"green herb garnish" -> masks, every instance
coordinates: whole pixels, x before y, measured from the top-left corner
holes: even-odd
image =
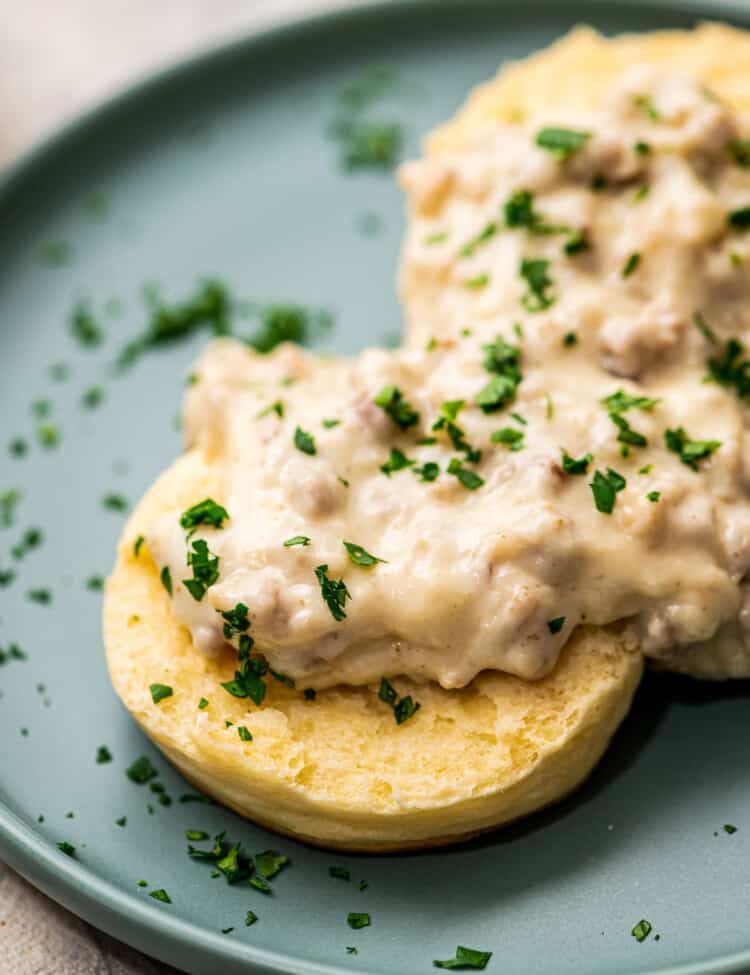
[[[587,473],[589,465],[593,459],[592,454],[586,453],[583,457],[576,459],[570,456],[564,448],[561,449],[563,471],[568,474],[577,475],[583,475]]]
[[[173,595],[173,587],[170,570],[169,566],[164,566],[161,571],[160,576],[160,580],[164,588],[170,597]]]
[[[554,304],[555,299],[547,294],[548,289],[552,287],[553,282],[547,273],[550,261],[546,259],[529,259],[523,258],[519,268],[519,275],[525,280],[528,290],[521,300],[525,309],[531,313],[541,312]]]
[[[251,926],[257,922],[258,918],[256,914],[252,910],[248,910],[245,917],[245,926]]]
[[[617,494],[626,487],[626,479],[612,468],[607,468],[607,473],[603,474],[598,469],[594,474],[593,480],[590,484],[597,510],[602,513],[611,514],[613,510]]]
[[[750,206],[747,206],[728,213],[728,224],[734,229],[743,230],[750,228]]]
[[[229,640],[236,634],[246,632],[251,625],[248,616],[248,607],[243,603],[237,603],[232,610],[224,611],[219,611],[224,622],[223,627],[223,634],[225,639]]]
[[[490,275],[486,271],[464,281],[464,286],[472,290],[480,290],[487,286],[490,280]]]
[[[339,879],[350,882],[351,876],[350,870],[346,868],[337,866],[329,867],[329,875],[333,878]]]
[[[113,758],[112,754],[107,746],[102,745],[98,747],[96,754],[96,764],[103,764],[111,762]]]
[[[497,224],[494,222],[490,222],[478,233],[465,244],[461,248],[459,252],[459,256],[464,257],[472,256],[478,246],[484,243],[495,235],[497,231]]]
[[[145,537],[143,535],[139,535],[136,539],[134,543],[133,549],[134,557],[138,558],[141,548],[145,541]]]
[[[212,556],[205,541],[200,539],[192,542],[192,551],[188,552],[187,563],[193,570],[193,579],[183,579],[182,583],[194,599],[200,602],[209,587],[219,579],[219,556]]]
[[[566,161],[574,154],[582,149],[590,137],[591,133],[578,131],[557,127],[545,127],[538,132],[535,141],[536,145],[547,150],[560,161]]]
[[[413,716],[421,706],[419,702],[415,702],[410,695],[401,697],[391,683],[384,677],[382,677],[379,690],[378,697],[385,703],[392,707],[396,723],[400,725]]]
[[[107,510],[119,513],[125,512],[128,507],[128,500],[121,495],[114,493],[106,494],[102,499],[102,506]]]
[[[660,492],[656,490],[647,493],[646,498],[651,502],[658,502],[661,496]]]
[[[80,301],[75,307],[71,316],[70,325],[72,334],[79,344],[85,347],[94,347],[100,345],[103,340],[103,332],[95,318],[88,303]]]
[[[210,498],[206,498],[185,511],[180,518],[180,524],[182,528],[188,531],[189,538],[202,524],[216,529],[222,529],[225,521],[230,519],[227,510]]]
[[[297,425],[294,435],[294,446],[300,451],[308,455],[312,456],[316,454],[316,448],[314,438],[310,433],[304,431]]]
[[[691,440],[682,426],[676,429],[666,429],[665,434],[665,444],[668,450],[678,454],[682,462],[697,472],[700,461],[706,458],[721,446],[721,442],[716,440]]]
[[[170,904],[172,903],[171,899],[165,889],[161,888],[149,892],[149,896],[158,901],[166,904]]]
[[[237,729],[239,738],[245,742],[251,742],[253,738],[252,734],[246,726],[239,726]]]
[[[413,473],[418,476],[418,479],[423,482],[432,482],[436,480],[439,475],[440,471],[439,465],[434,462],[427,462],[422,465],[413,468]]]
[[[562,616],[547,620],[547,626],[550,634],[555,635],[559,633],[563,628],[566,621],[566,617]]]
[[[709,326],[701,312],[697,311],[693,315],[693,324],[710,343],[715,345],[717,342],[717,338],[710,326]]]
[[[505,427],[492,433],[490,438],[493,443],[499,443],[508,447],[513,453],[523,449],[524,432],[510,427]]]
[[[381,389],[374,400],[375,404],[381,408],[401,430],[405,430],[417,424],[420,418],[420,414],[408,402],[401,391],[396,386],[388,385]]]
[[[750,368],[750,359],[744,357],[744,346],[738,338],[731,338],[727,340],[722,354],[708,359],[707,364],[710,379],[723,386],[734,389],[738,398],[743,399],[750,394],[750,376],[748,372]]]
[[[631,932],[632,936],[639,942],[643,942],[648,936],[652,930],[652,926],[650,922],[642,918],[632,929]]]
[[[169,697],[173,696],[173,689],[171,686],[159,683],[151,683],[149,687],[153,703],[156,704]]]
[[[633,252],[628,257],[621,271],[621,276],[625,278],[629,277],[636,269],[640,263],[641,255],[637,252]]]
[[[350,559],[356,565],[366,567],[370,567],[378,563],[386,564],[388,561],[379,558],[366,551],[363,547],[355,543],[343,541],[343,544],[346,549]]]
[[[267,881],[274,878],[284,867],[290,863],[290,858],[273,850],[268,850],[255,856],[255,864],[258,871]]]
[[[483,970],[491,958],[493,953],[488,951],[482,951],[462,946],[457,946],[454,958],[446,960],[433,960],[434,967],[445,969],[470,969]]]
[[[126,770],[127,777],[136,784],[142,785],[150,781],[158,775],[157,771],[146,756],[141,756],[130,765]]]
[[[342,622],[346,617],[344,607],[347,599],[351,599],[351,595],[342,579],[334,580],[328,578],[328,565],[324,564],[316,567],[314,571],[320,587],[322,597],[336,622]]]
[[[462,486],[468,490],[475,490],[481,487],[485,482],[477,473],[464,467],[461,461],[456,458],[452,458],[447,468],[447,473],[454,475]]]
[[[347,916],[347,922],[350,928],[355,929],[360,929],[371,925],[371,921],[370,914],[366,913],[350,912]]]
[[[408,458],[397,448],[391,448],[389,458],[379,469],[390,478],[391,473],[416,465],[416,461]]]
[[[72,858],[76,858],[76,851],[75,847],[66,841],[61,841],[56,844],[58,848],[66,855]]]
[[[309,545],[311,540],[308,536],[298,535],[288,539],[283,542],[283,546],[288,548],[289,547],[300,546],[305,547]]]

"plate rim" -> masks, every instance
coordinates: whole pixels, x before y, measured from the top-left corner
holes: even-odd
[[[88,923],[149,956],[169,964],[210,965],[218,961],[241,964],[255,975],[355,975],[355,969],[347,965],[322,963],[228,939],[215,932],[169,914],[100,876],[95,870],[59,853],[12,810],[3,789],[0,795],[0,856],[9,866],[46,895]],[[369,17],[416,13],[420,8],[465,6],[463,0],[351,0],[350,5],[329,5],[335,0],[322,0],[313,12],[288,11],[272,21],[244,28],[236,35],[218,40],[143,73],[49,131],[0,170],[0,206],[11,200],[16,188],[34,176],[34,171],[68,143],[76,140],[109,116],[181,77],[210,68],[213,63],[265,44],[288,41],[308,29],[334,30],[340,25],[352,27]],[[618,6],[634,11],[651,7],[695,14],[698,20],[735,21],[750,29],[750,4],[745,0],[617,0]],[[747,949],[700,961],[651,969],[641,975],[750,975],[750,942]],[[526,0],[533,7],[565,7],[575,5],[576,0]],[[476,8],[512,5],[513,0],[470,0]],[[610,7],[613,0],[582,0],[589,7]],[[374,971],[358,968],[356,975]]]

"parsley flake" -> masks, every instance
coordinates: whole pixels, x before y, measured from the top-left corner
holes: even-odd
[[[582,149],[590,137],[591,133],[556,127],[545,127],[538,132],[535,141],[536,145],[548,151],[557,159],[562,162],[566,161],[574,154]]]
[[[416,465],[416,461],[408,458],[397,448],[391,448],[389,458],[379,469],[390,478],[391,473]]]
[[[211,555],[207,543],[200,539],[192,542],[192,551],[188,553],[187,564],[193,569],[193,579],[182,579],[183,584],[195,601],[201,602],[208,588],[214,584],[219,578],[219,557]]]
[[[660,491],[654,490],[647,493],[646,498],[651,502],[659,502],[661,495]]]
[[[485,482],[477,473],[464,467],[461,461],[456,458],[452,458],[447,468],[447,473],[454,475],[462,486],[468,490],[472,491],[481,487]]]
[[[393,710],[397,725],[403,724],[407,720],[413,716],[421,707],[420,703],[414,701],[410,694],[401,698],[398,693],[391,683],[384,677],[382,676],[378,694],[379,699],[390,706]]]
[[[499,443],[505,445],[514,453],[523,449],[524,432],[510,427],[505,427],[492,433],[490,438],[493,443]]]
[[[585,475],[588,471],[589,465],[593,459],[592,454],[586,453],[583,457],[576,459],[570,456],[564,448],[561,448],[561,458],[563,471],[568,474],[575,475]]]
[[[229,520],[229,515],[225,508],[209,497],[187,509],[181,516],[180,521],[181,527],[189,532],[188,538],[197,530],[199,526],[204,525],[217,529],[223,528],[225,520]]]
[[[311,540],[308,536],[298,535],[288,539],[283,542],[283,547],[288,547],[300,546],[305,547],[309,545]]]
[[[245,917],[245,926],[249,927],[256,923],[258,919],[257,915],[251,910],[248,910]]]
[[[254,740],[252,734],[246,726],[238,726],[237,731],[240,739],[245,742],[250,742]]]
[[[141,533],[136,539],[133,546],[133,551],[134,557],[138,558],[141,548],[145,541],[145,537]]]
[[[550,634],[555,635],[559,633],[564,627],[566,620],[565,615],[548,620],[547,625]]]
[[[339,879],[350,882],[351,876],[350,870],[346,868],[337,866],[331,866],[329,869],[329,874],[332,878]]]
[[[161,571],[160,576],[160,580],[164,588],[170,597],[173,595],[173,587],[170,570],[169,566],[164,566]]]
[[[172,903],[171,899],[165,889],[157,889],[149,892],[149,896],[158,901],[162,903],[168,904]]]
[[[281,855],[276,851],[272,850],[268,850],[255,855],[255,865],[260,874],[267,880],[274,878],[282,869],[290,863],[290,858],[285,855]]]
[[[547,273],[550,262],[546,259],[529,259],[523,258],[519,268],[519,274],[525,281],[527,285],[527,293],[523,295],[521,300],[524,307],[529,313],[536,313],[545,310],[554,304],[555,298],[548,295],[548,290],[554,283]]]
[[[601,513],[612,514],[617,494],[626,487],[626,478],[608,467],[606,474],[602,474],[599,470],[595,471],[593,480],[590,484],[596,508]]]
[[[716,440],[691,440],[682,426],[676,429],[666,429],[665,434],[665,444],[668,450],[678,454],[682,462],[697,472],[700,461],[708,457],[721,446],[721,442]]]
[[[141,756],[130,765],[126,770],[126,776],[135,783],[141,785],[145,784],[158,775],[157,771],[146,756]]]
[[[294,446],[300,451],[308,455],[313,456],[317,453],[314,438],[310,433],[306,432],[297,426],[294,433]]]
[[[468,257],[473,255],[477,247],[493,237],[497,231],[497,224],[494,222],[488,222],[485,227],[465,244],[462,247],[459,252],[459,256],[464,257]]]
[[[454,958],[446,960],[433,960],[434,967],[445,969],[470,969],[483,970],[491,958],[493,953],[488,951],[483,951],[462,946],[457,946]]]
[[[371,925],[371,918],[369,913],[350,912],[347,916],[347,922],[350,928],[355,929],[360,929]]]
[[[96,755],[96,764],[105,764],[111,762],[113,758],[112,754],[107,746],[102,745],[98,747]]]
[[[59,849],[66,855],[72,858],[76,859],[76,851],[75,847],[66,841],[61,841],[56,844]]]
[[[633,252],[628,257],[621,271],[621,276],[625,278],[629,277],[638,267],[642,256],[637,252]]]
[[[366,567],[370,567],[378,563],[387,564],[387,560],[381,559],[368,552],[360,545],[343,540],[343,544],[346,549],[350,559],[355,565]]]
[[[421,482],[432,482],[436,480],[439,475],[440,471],[439,465],[434,462],[427,462],[422,465],[413,468],[413,472]]]
[[[334,580],[328,578],[328,564],[323,564],[316,567],[314,571],[320,587],[322,599],[328,607],[335,621],[341,622],[347,617],[344,608],[347,599],[351,599],[351,595],[342,579]]]
[[[395,385],[388,385],[383,387],[374,399],[374,403],[382,409],[400,429],[405,430],[417,424],[420,418],[420,414],[408,402],[401,391]]]
[[[159,683],[151,683],[149,687],[153,703],[156,704],[169,697],[173,696],[173,689],[171,686]]]
[[[750,395],[750,376],[748,372],[750,368],[750,359],[744,357],[744,347],[738,338],[729,338],[726,343],[722,354],[709,358],[707,364],[710,379],[720,385],[734,389],[738,398],[743,399]]]
[[[642,918],[633,928],[631,931],[632,936],[640,943],[646,940],[646,939],[652,930],[652,926],[650,922]]]
[[[728,223],[732,228],[740,230],[747,230],[750,226],[750,206],[747,206],[728,213]]]

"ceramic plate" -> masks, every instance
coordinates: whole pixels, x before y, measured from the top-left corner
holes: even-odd
[[[103,930],[191,973],[427,973],[459,944],[494,951],[487,972],[579,975],[750,971],[750,746],[747,683],[715,688],[650,676],[606,759],[583,791],[557,808],[474,844],[422,855],[377,857],[335,856],[276,838],[216,806],[180,799],[192,791],[137,730],[110,689],[104,662],[96,580],[109,570],[124,512],[180,448],[176,420],[186,372],[205,334],[150,351],[125,372],[112,367],[123,346],[143,329],[154,285],[168,302],[184,299],[209,275],[221,278],[239,302],[238,332],[257,329],[257,305],[286,302],[332,312],[336,328],[316,334],[317,347],[344,352],[397,337],[400,320],[394,285],[404,205],[391,173],[343,169],[332,129],[341,114],[341,87],[364,78],[386,78],[372,113],[403,124],[405,155],[416,153],[421,134],[453,112],[471,86],[492,75],[501,61],[537,50],[580,21],[610,32],[689,25],[708,15],[750,23],[750,8],[684,3],[486,3],[457,0],[380,5],[298,23],[240,41],[160,75],[87,116],[24,160],[0,186],[0,581],[0,742],[0,847],[9,862],[43,890]],[[217,879],[186,855],[185,829],[226,832],[254,852],[274,848],[292,857],[269,896]],[[162,793],[130,781],[125,770],[142,754],[155,764]],[[355,932],[346,926],[349,911],[370,912],[373,925]],[[654,925],[650,938],[638,944],[630,930],[643,917]],[[330,865],[350,869],[350,882],[328,876]],[[76,847],[76,860],[57,849],[59,841]],[[112,761],[96,762],[99,746],[108,748]],[[148,896],[163,887],[170,905]],[[260,918],[251,928],[243,923],[249,909]]]

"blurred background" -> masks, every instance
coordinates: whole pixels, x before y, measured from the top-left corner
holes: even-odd
[[[358,0],[23,0],[0,0],[0,166],[6,164],[14,155],[70,117],[138,77],[163,64],[173,62],[188,53],[261,25],[268,25],[303,12],[354,6]]]

